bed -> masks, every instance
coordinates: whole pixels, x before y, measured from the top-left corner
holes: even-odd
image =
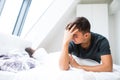
[[[120,80],[120,66],[114,64],[113,71],[114,72],[88,72],[81,69],[79,69],[71,68],[71,69],[67,71],[63,71],[59,69],[58,62],[59,57],[60,53],[61,52],[56,52],[48,54],[43,58],[41,59],[40,64],[41,65],[39,65],[35,68],[25,71],[21,71],[16,73],[12,72],[2,71],[0,71],[0,80]],[[92,65],[97,64],[91,61],[85,60],[81,60],[82,64],[84,63],[87,64]]]
[[[37,50],[33,56],[37,63],[38,63],[36,67],[28,70],[25,70],[17,72],[4,71],[0,71],[0,80],[120,80],[120,66],[115,64],[113,66],[113,72],[88,72],[81,69],[72,68],[72,67],[67,71],[63,71],[59,69],[58,60],[59,60],[60,52],[60,51],[57,52],[47,53],[45,49],[43,48],[41,48]],[[13,50],[19,49],[19,51],[24,51],[25,48],[31,46],[31,43],[27,41],[19,39],[20,38],[15,38],[12,36],[7,36],[2,34],[2,35],[0,34],[1,38],[0,36],[0,53],[6,52]],[[74,58],[81,64],[91,65],[95,65],[99,64],[91,60],[85,59],[79,59],[75,57]],[[6,41],[7,39],[7,43]],[[4,46],[3,44],[4,42]]]

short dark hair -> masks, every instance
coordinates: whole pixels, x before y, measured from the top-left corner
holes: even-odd
[[[68,29],[70,29],[74,26],[72,25],[76,25],[76,28],[80,31],[84,33],[89,32],[90,32],[91,25],[90,24],[90,23],[87,18],[83,17],[76,17],[74,21],[68,25],[67,27],[71,24],[71,27]]]

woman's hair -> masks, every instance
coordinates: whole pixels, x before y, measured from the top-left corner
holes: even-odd
[[[81,32],[83,33],[90,32],[90,28],[91,26],[89,21],[87,21],[89,20],[84,17],[76,17],[74,21],[73,22],[67,25],[66,29],[68,29],[68,26],[70,25],[69,29],[70,29],[74,26],[72,25],[76,25],[75,29],[77,29]]]

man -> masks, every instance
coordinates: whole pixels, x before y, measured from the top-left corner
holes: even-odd
[[[102,72],[111,72],[112,70],[113,65],[112,63],[112,59],[109,43],[107,39],[103,36],[99,34],[91,32],[90,31],[90,26],[91,28],[89,21],[84,17],[77,17],[75,21],[67,25],[65,32],[63,41],[63,45],[61,54],[59,62],[60,68],[63,70],[67,70],[71,67],[70,66],[80,69],[83,69],[87,71]],[[73,59],[72,55],[74,55],[80,58],[87,59],[91,59],[96,61],[100,63],[100,65],[92,66],[83,65],[79,64]]]

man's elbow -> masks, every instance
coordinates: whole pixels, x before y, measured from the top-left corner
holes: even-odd
[[[60,66],[61,71],[62,70],[67,70],[65,71],[69,70],[69,65],[68,67],[64,66]]]
[[[106,66],[105,70],[104,68],[105,72],[112,72],[113,70],[113,66]]]
[[[112,72],[113,70],[113,68],[111,67],[109,68],[107,68],[106,72]]]

